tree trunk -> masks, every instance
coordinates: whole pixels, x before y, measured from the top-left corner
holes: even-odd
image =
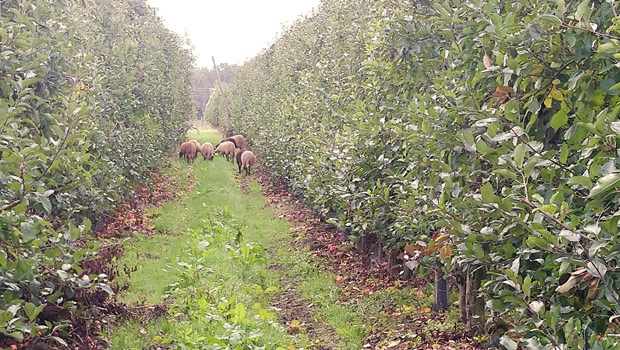
[[[390,276],[398,276],[398,275],[400,271],[399,267],[398,260],[399,251],[395,250],[391,250],[389,254],[388,267]]]
[[[375,255],[376,263],[380,266],[383,261],[383,250],[380,243],[378,241],[375,245]]]
[[[485,273],[483,267],[477,267],[474,271],[470,271],[467,275],[466,288],[466,295],[467,323],[467,327],[472,330],[477,334],[482,334],[484,330],[484,301],[478,292],[480,288],[482,279],[484,278]]]
[[[359,237],[356,243],[357,247],[357,249],[361,254],[365,253],[368,248],[367,245],[368,240],[368,236],[367,235],[363,235]]]
[[[434,293],[433,304],[432,311],[443,311],[447,310],[449,306],[448,303],[447,282],[445,278],[444,274],[442,270],[443,265],[441,263],[437,262],[434,269],[435,280]]]
[[[459,300],[460,318],[462,323],[465,324],[467,323],[468,315],[467,309],[466,294],[466,279],[465,274],[463,270],[461,270],[455,275],[457,285],[459,290]]]
[[[401,280],[407,281],[407,280],[411,279],[413,274],[411,270],[403,263],[401,268],[403,272],[401,275]]]

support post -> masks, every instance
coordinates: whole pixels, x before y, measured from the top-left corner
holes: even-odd
[[[225,107],[229,121],[231,119],[231,115],[228,104],[226,96],[222,83],[218,67],[217,66],[214,56],[212,56],[212,58],[218,81],[219,86],[222,93],[222,97],[223,97]]]

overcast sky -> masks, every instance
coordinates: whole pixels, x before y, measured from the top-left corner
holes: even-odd
[[[319,4],[320,0],[146,0],[149,4],[159,9],[158,12],[169,28],[183,35],[186,33],[194,47],[194,52],[197,57],[197,66],[212,66],[211,56],[215,56],[217,63],[242,63],[247,59],[254,57],[261,49],[267,46],[281,29],[283,23],[290,24],[301,15],[307,14]]]

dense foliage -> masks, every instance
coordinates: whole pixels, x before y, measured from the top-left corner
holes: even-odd
[[[232,117],[227,117],[219,91],[206,114],[213,121],[229,130],[245,134],[271,169],[323,215],[342,227],[350,227],[355,238],[375,234],[387,249],[406,249],[411,265],[433,266],[442,273],[478,279],[464,289],[480,291],[476,303],[481,300],[492,320],[509,319],[517,325],[500,339],[505,348],[590,348],[601,349],[617,346],[605,335],[617,332],[620,304],[618,213],[620,178],[618,158],[620,71],[620,21],[614,1],[519,0],[515,1],[416,1],[324,0],[315,14],[289,28],[275,44],[239,69],[227,93]]]
[[[91,229],[91,223],[121,200],[133,184],[143,182],[163,154],[176,146],[186,131],[193,112],[190,87],[192,57],[179,37],[168,30],[144,0],[53,1],[49,0],[4,0],[0,5],[0,342],[6,335],[20,341],[25,337],[66,335],[66,320],[95,310],[86,306],[112,292],[104,275],[85,275],[83,262],[93,258],[98,244],[79,239]]]

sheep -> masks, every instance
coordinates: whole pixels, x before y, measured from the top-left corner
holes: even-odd
[[[193,139],[188,142],[192,142],[196,147],[195,152],[196,153],[195,158],[197,155],[201,150],[201,145],[197,140]]]
[[[226,141],[219,144],[215,150],[215,153],[221,153],[225,155],[228,161],[234,159],[235,153],[235,147],[234,143]]]
[[[201,150],[201,151],[204,160],[213,160],[214,150],[212,143],[206,142],[202,145]]]
[[[190,141],[181,144],[179,153],[179,157],[181,158],[185,157],[188,163],[188,164],[193,163],[193,162],[196,157],[196,147],[194,143]]]
[[[236,149],[237,147],[236,140],[231,137],[229,137],[224,139],[217,144],[215,146],[216,150],[221,143],[226,142],[232,142],[234,145]]]
[[[241,173],[241,169],[242,165],[241,157],[244,152],[247,151],[247,148],[242,148],[238,153],[237,151],[236,160],[238,167],[239,171],[239,175]]]
[[[248,151],[243,152],[242,156],[241,157],[242,166],[246,171],[246,176],[251,174],[251,168],[254,164],[255,160],[255,157],[252,151],[246,150]]]
[[[236,147],[240,149],[246,148],[245,147],[245,140],[244,136],[240,135],[235,135],[231,137],[231,138],[235,140]]]

